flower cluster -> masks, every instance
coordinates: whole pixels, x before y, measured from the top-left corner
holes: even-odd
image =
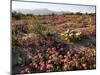
[[[63,71],[67,71],[76,70],[80,70],[95,69],[96,67],[96,53],[95,49],[91,48],[84,48],[76,49],[78,48],[73,48],[67,51],[63,47],[61,48],[53,47],[51,48],[47,48],[46,50],[42,48],[42,49],[39,50],[32,53],[31,51],[29,54],[29,51],[27,55],[28,59],[31,59],[31,62],[27,65],[23,66],[24,68],[19,72],[22,73],[29,73],[44,72],[48,72]]]

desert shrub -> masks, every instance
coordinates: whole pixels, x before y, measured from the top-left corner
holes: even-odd
[[[47,35],[50,34],[54,34],[55,33],[54,29],[49,26],[37,23],[38,24],[36,24],[31,28],[31,32],[38,34],[45,39],[47,39]]]
[[[94,37],[89,38],[91,39],[87,39],[89,40],[88,43],[87,42],[85,46],[87,47],[94,48],[96,47],[96,38]]]
[[[13,12],[12,13],[12,18],[13,16],[16,20],[20,20],[22,16],[25,16],[23,15],[25,14],[21,13],[15,11]]]

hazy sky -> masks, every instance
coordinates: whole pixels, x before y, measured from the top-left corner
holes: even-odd
[[[38,9],[42,9],[46,8],[50,10],[59,11],[64,11],[77,12],[81,12],[86,13],[86,12],[90,13],[94,13],[95,11],[95,6],[87,6],[79,5],[75,5],[61,4],[57,4],[43,3],[29,2],[24,2],[12,1],[12,10],[23,9],[32,9],[30,10]]]

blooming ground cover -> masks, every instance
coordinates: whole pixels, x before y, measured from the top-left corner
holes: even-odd
[[[59,46],[56,48],[57,47],[47,48],[47,50],[43,49],[38,50],[38,51],[33,52],[30,50],[31,51],[27,51],[27,58],[32,61],[28,64],[24,66],[21,66],[24,68],[19,72],[23,74],[24,73],[29,73],[44,72],[48,72],[63,71],[67,71],[78,70],[82,70],[95,69],[96,67],[96,62],[95,64],[96,59],[95,56],[96,58],[96,53],[95,49],[91,48],[84,48],[76,49],[78,48],[73,48],[68,51],[66,51],[63,47],[59,48]]]

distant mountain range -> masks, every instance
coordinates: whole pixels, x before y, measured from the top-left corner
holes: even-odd
[[[58,15],[66,13],[72,13],[68,11],[54,11],[47,9],[43,8],[45,9],[36,9],[32,10],[28,9],[22,9],[12,10],[18,12],[25,14],[29,14],[38,15],[48,15],[53,13]]]

